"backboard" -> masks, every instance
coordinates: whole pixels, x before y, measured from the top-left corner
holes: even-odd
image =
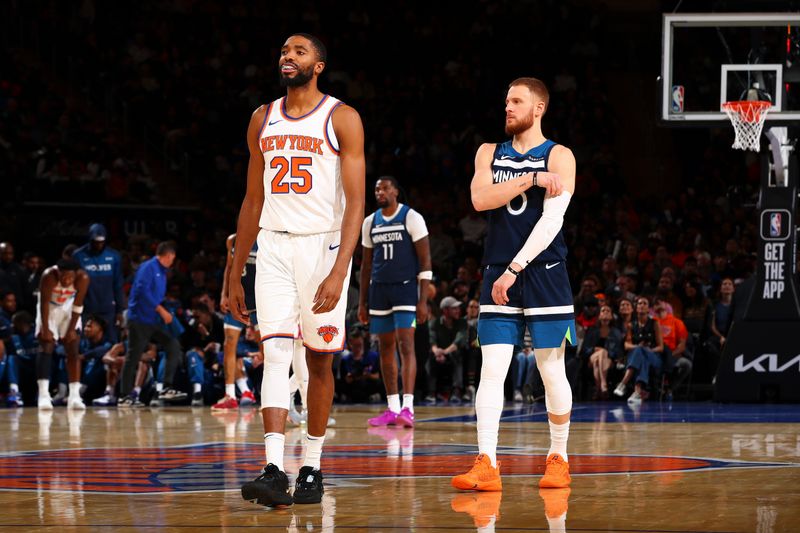
[[[767,119],[768,126],[800,125],[800,13],[692,13],[663,15],[662,61],[659,91],[659,118],[666,125],[727,125],[729,120],[720,105],[726,101],[749,100],[766,100],[772,103]]]

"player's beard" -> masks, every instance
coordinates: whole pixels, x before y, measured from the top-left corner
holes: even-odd
[[[306,70],[298,69],[294,77],[285,76],[282,72],[279,71],[279,79],[281,87],[299,87],[307,84],[313,78],[313,66],[309,66]]]
[[[388,198],[384,197],[383,199],[376,199],[376,203],[377,207],[382,208],[388,207],[390,202],[389,202]]]
[[[534,114],[533,109],[526,117],[517,119],[515,123],[505,126],[505,133],[510,136],[512,136],[520,134],[533,126],[534,120]]]

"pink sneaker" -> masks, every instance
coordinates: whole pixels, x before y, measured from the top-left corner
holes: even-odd
[[[403,408],[397,417],[397,424],[407,428],[414,428],[414,413],[408,408]]]
[[[386,409],[383,414],[377,417],[370,418],[368,421],[369,425],[374,426],[382,426],[395,425],[399,414],[393,412],[389,409]]]

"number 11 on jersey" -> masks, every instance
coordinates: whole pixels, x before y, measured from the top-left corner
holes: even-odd
[[[385,260],[389,260],[393,259],[393,243],[384,243],[382,244],[383,254],[383,259]]]

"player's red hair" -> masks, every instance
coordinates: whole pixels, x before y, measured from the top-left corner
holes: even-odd
[[[531,77],[522,77],[516,79],[510,83],[509,88],[519,85],[525,86],[535,95],[545,102],[545,113],[549,105],[549,92],[545,84],[539,79]]]

